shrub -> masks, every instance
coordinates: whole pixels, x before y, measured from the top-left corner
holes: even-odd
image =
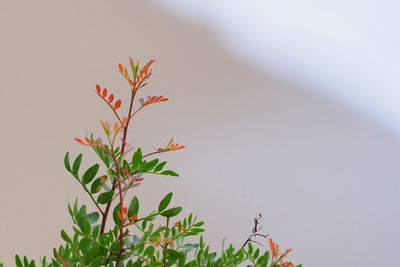
[[[143,152],[141,148],[128,145],[127,137],[131,122],[138,113],[150,105],[169,101],[164,96],[153,96],[137,100],[138,95],[151,77],[153,60],[142,67],[130,57],[130,70],[119,64],[119,71],[129,84],[131,98],[123,102],[107,89],[96,84],[95,93],[109,108],[114,113],[116,122],[112,123],[101,121],[105,136],[104,140],[92,134],[84,138],[75,138],[76,142],[93,150],[99,158],[99,162],[85,170],[81,169],[83,154],[72,157],[68,152],[64,159],[65,168],[81,186],[91,199],[94,211],[89,210],[88,206],[80,204],[77,200],[72,204],[68,204],[68,211],[73,223],[72,231],[60,230],[64,244],[53,250],[53,257],[49,259],[45,257],[41,258],[38,265],[56,267],[65,266],[126,266],[130,267],[149,266],[176,266],[180,267],[203,266],[236,266],[243,264],[250,266],[295,266],[290,262],[283,262],[290,250],[280,253],[279,247],[269,236],[261,234],[259,222],[261,215],[254,219],[254,227],[251,234],[240,249],[236,249],[231,245],[223,249],[220,254],[211,251],[201,235],[204,231],[203,222],[191,213],[187,217],[176,220],[177,216],[181,213],[183,207],[171,207],[172,192],[163,197],[153,212],[144,215],[140,210],[140,200],[135,196],[131,199],[126,199],[127,192],[138,187],[146,175],[179,176],[176,171],[168,169],[167,162],[156,158],[158,154],[180,150],[186,147],[174,142],[173,138],[163,147],[147,153]],[[262,252],[253,246],[257,237],[269,240],[270,250]],[[15,259],[18,267],[36,267],[35,261],[17,255]],[[126,102],[126,115],[121,111]],[[155,224],[155,220],[162,222],[161,226]],[[112,225],[106,228],[107,223]]]

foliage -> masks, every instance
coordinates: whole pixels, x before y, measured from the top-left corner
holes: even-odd
[[[126,196],[128,191],[139,186],[147,174],[179,177],[178,173],[167,168],[167,162],[154,157],[158,154],[183,149],[183,145],[175,144],[173,138],[163,147],[145,154],[139,146],[135,148],[127,144],[127,136],[131,121],[143,108],[153,104],[169,101],[162,96],[153,96],[139,99],[138,104],[134,103],[140,90],[145,86],[152,73],[151,67],[153,60],[141,67],[139,63],[130,58],[130,71],[119,63],[118,67],[119,71],[129,84],[131,94],[126,107],[127,116],[122,116],[120,110],[124,108],[122,100],[118,99],[107,89],[96,84],[95,94],[106,104],[115,115],[116,123],[101,122],[105,135],[105,142],[100,138],[95,138],[93,134],[84,138],[74,138],[77,143],[91,148],[99,158],[100,162],[82,171],[81,164],[84,159],[82,153],[74,157],[67,152],[64,158],[65,168],[80,184],[93,203],[94,211],[89,211],[89,207],[76,201],[72,204],[68,204],[68,212],[73,221],[72,231],[61,230],[60,234],[64,244],[53,250],[53,258],[42,257],[38,263],[25,257],[16,256],[15,260],[17,267],[35,267],[35,265],[53,267],[80,266],[114,266],[118,267],[161,266],[193,267],[198,266],[236,266],[243,264],[250,266],[295,266],[290,262],[282,261],[290,251],[280,252],[279,247],[269,238],[270,250],[262,252],[259,248],[255,249],[251,243],[259,243],[253,239],[258,236],[269,237],[258,233],[258,218],[255,219],[255,228],[241,249],[235,249],[232,245],[222,249],[221,253],[212,252],[201,236],[204,223],[191,213],[180,220],[174,219],[182,212],[182,207],[175,207],[170,205],[173,195],[172,191],[162,198],[157,208],[147,215],[140,211],[140,200],[135,196],[129,201]],[[163,223],[158,226],[155,221]],[[107,223],[113,226],[106,228]]]

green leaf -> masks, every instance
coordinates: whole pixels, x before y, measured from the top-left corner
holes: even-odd
[[[61,230],[61,235],[62,239],[68,243],[72,243],[72,241],[65,231],[63,230]]]
[[[29,266],[29,262],[26,256],[25,257],[24,255],[23,260],[25,267],[28,267]]]
[[[83,233],[86,235],[90,234],[91,229],[90,222],[86,219],[85,219],[82,224],[81,228]]]
[[[182,207],[176,207],[172,208],[162,212],[163,213],[159,214],[165,217],[173,217],[177,215],[182,211]]]
[[[96,179],[95,179],[91,186],[90,192],[93,194],[94,194],[100,191],[102,187],[102,186],[106,180],[108,176],[104,175],[100,177]]]
[[[204,229],[200,228],[195,228],[191,229],[191,232],[196,233],[200,233],[206,231]]]
[[[72,209],[69,203],[68,204],[68,211],[69,215],[73,218],[74,217]]]
[[[76,217],[78,213],[78,202],[77,197],[74,202],[73,209],[74,216]]]
[[[155,167],[154,172],[158,172],[162,170],[165,165],[166,165],[167,161],[164,161],[160,163]]]
[[[133,235],[133,244],[136,245],[140,244],[141,239],[140,238],[139,236],[135,235]]]
[[[98,236],[100,231],[100,225],[96,225],[93,229],[92,231],[92,235],[95,240]]]
[[[166,209],[170,202],[173,194],[172,192],[171,192],[167,194],[161,201],[159,205],[158,210],[160,212]]]
[[[205,222],[201,221],[196,223],[192,226],[196,227],[199,227],[203,225],[204,223]]]
[[[248,253],[251,255],[253,252],[253,247],[250,241],[248,244]]]
[[[97,200],[97,202],[101,204],[105,204],[109,202],[112,198],[114,194],[114,192],[113,191],[110,191],[100,194]]]
[[[88,238],[84,238],[79,242],[78,247],[79,249],[85,252],[89,247],[91,242]]]
[[[193,214],[191,212],[188,217],[188,224],[191,225],[192,221]]]
[[[101,255],[92,260],[91,265],[90,263],[90,267],[100,267],[103,263],[105,259],[105,257]]]
[[[180,258],[181,253],[173,249],[167,249],[167,259],[170,260],[178,260],[179,256]]]
[[[86,221],[87,212],[86,205],[83,205],[79,210],[79,211],[76,217],[78,223],[81,227],[81,223],[82,224],[85,219]]]
[[[73,164],[72,171],[73,174],[77,175],[80,167],[83,155],[81,154],[79,154],[77,158],[75,160]]]
[[[15,255],[15,260],[17,267],[23,267],[22,261],[21,260],[19,256],[17,255]]]
[[[103,159],[103,161],[107,167],[108,168],[110,168],[110,159],[108,155],[105,155]]]
[[[257,248],[252,256],[253,259],[257,259],[259,255],[260,251],[260,250],[261,249]]]
[[[99,213],[97,212],[93,212],[87,215],[87,219],[89,220],[90,224],[95,224],[99,218]]]
[[[92,260],[98,253],[100,250],[100,249],[98,245],[95,245],[89,249],[85,254],[84,257],[86,264],[89,264]]]
[[[133,169],[137,170],[140,166],[142,163],[143,157],[141,148],[138,148],[134,154],[133,153],[132,161],[132,165]]]
[[[120,220],[117,214],[118,211],[120,211],[120,203],[118,203],[115,207],[113,211],[113,219],[116,225],[120,225]]]
[[[180,249],[181,252],[187,253],[194,249],[199,247],[199,244],[187,244],[183,245]]]
[[[82,182],[85,184],[87,184],[91,182],[96,175],[99,169],[99,164],[95,164],[86,171],[82,177]]]
[[[154,221],[156,219],[157,215],[157,211],[153,211],[147,218],[146,220],[149,221]]]
[[[137,196],[133,197],[129,206],[128,213],[128,217],[130,217],[134,215],[138,215],[139,209],[139,202],[137,197],[135,197]]]
[[[66,169],[70,172],[71,172],[71,169],[69,159],[69,153],[68,151],[65,155],[64,160],[64,164]]]
[[[83,236],[83,234],[79,229],[74,226],[72,226],[73,229],[75,233],[75,235],[79,235]]]
[[[150,246],[148,246],[145,250],[143,254],[145,257],[151,258],[153,256],[155,249],[151,244]]]
[[[166,170],[160,173],[160,174],[164,175],[168,175],[172,176],[179,177],[179,176],[180,175],[175,172],[171,170]]]
[[[155,159],[149,162],[146,162],[142,168],[143,173],[144,172],[151,171],[157,164],[158,163],[159,159]]]

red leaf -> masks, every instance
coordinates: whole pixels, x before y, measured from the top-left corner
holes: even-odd
[[[114,96],[115,95],[111,94],[108,99],[108,102],[111,103],[113,101],[114,97]]]
[[[121,105],[121,100],[117,100],[115,103],[114,108],[115,110],[119,108]]]
[[[75,141],[81,144],[85,144],[84,143],[81,139],[77,138],[74,138]]]
[[[101,87],[97,84],[96,86],[96,90],[99,95],[101,91]]]
[[[106,98],[107,93],[107,89],[105,88],[104,87],[102,94],[103,99],[105,96]]]

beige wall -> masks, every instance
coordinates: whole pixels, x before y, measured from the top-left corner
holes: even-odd
[[[399,146],[391,135],[382,131],[369,121],[326,99],[257,70],[235,58],[220,47],[213,33],[202,27],[169,15],[146,1],[2,1],[0,11],[0,31],[1,35],[0,66],[1,79],[0,92],[1,140],[0,169],[2,185],[0,189],[0,259],[12,266],[14,253],[25,254],[35,258],[50,254],[52,247],[60,243],[60,228],[69,229],[72,224],[66,213],[66,203],[77,195],[83,200],[87,200],[80,188],[64,170],[62,159],[66,151],[75,154],[85,150],[84,165],[93,164],[96,158],[88,150],[73,143],[71,138],[84,136],[87,131],[100,132],[98,119],[111,119],[111,115],[92,92],[97,82],[121,95],[126,94],[126,86],[116,70],[116,62],[127,63],[128,55],[143,61],[153,58],[158,60],[151,85],[143,91],[143,95],[162,94],[172,99],[169,103],[152,107],[138,117],[131,138],[147,150],[165,144],[171,136],[189,148],[184,151],[164,156],[183,177],[178,179],[148,176],[138,191],[147,211],[155,206],[166,192],[175,191],[175,202],[200,215],[207,223],[206,239],[216,248],[223,237],[239,246],[244,241],[251,227],[252,219],[260,211],[264,216],[264,230],[284,247],[293,247],[292,259],[309,267],[365,266],[389,266],[399,248]]]

